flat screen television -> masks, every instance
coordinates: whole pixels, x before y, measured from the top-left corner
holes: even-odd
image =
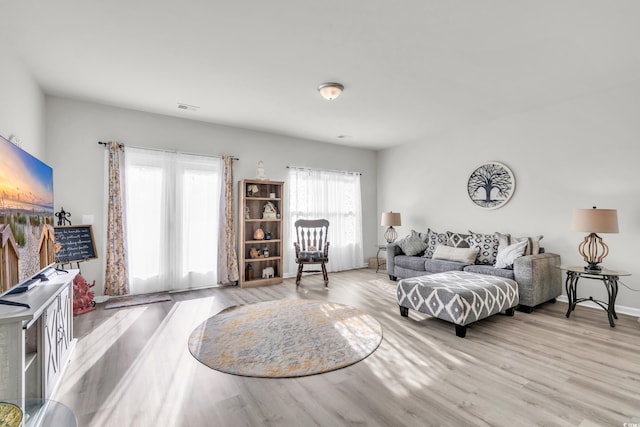
[[[0,297],[17,290],[16,288],[32,282],[32,278],[51,266],[54,255],[53,229],[54,221],[53,172],[52,168],[27,152],[4,138],[0,136]]]

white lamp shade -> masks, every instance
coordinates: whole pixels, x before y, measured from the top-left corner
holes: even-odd
[[[577,231],[593,233],[618,233],[619,231],[618,227],[617,210],[613,209],[599,209],[595,208],[589,209],[574,209],[573,213],[571,226],[572,230]]]
[[[400,226],[401,224],[401,217],[400,213],[388,212],[384,212],[382,213],[381,222],[381,226]]]

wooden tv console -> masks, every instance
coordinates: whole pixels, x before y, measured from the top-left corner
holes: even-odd
[[[28,399],[48,399],[52,397],[60,380],[76,342],[73,336],[73,314],[72,310],[73,292],[73,281],[79,270],[69,270],[65,272],[57,272],[49,277],[49,281],[41,282],[25,293],[3,297],[3,299],[29,304],[30,308],[0,305],[0,400],[24,402]]]

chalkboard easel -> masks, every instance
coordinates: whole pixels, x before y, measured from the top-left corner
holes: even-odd
[[[60,244],[60,248],[55,255],[55,261],[59,264],[71,264],[76,261],[79,269],[79,262],[86,261],[92,259],[98,258],[94,240],[92,226],[90,225],[79,225],[75,226],[58,226],[54,227],[54,235],[56,244]]]

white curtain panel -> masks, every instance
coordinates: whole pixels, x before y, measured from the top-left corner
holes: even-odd
[[[213,285],[217,284],[217,270],[220,190],[223,166],[221,158],[127,147],[126,164],[126,195],[128,207],[126,215],[128,235],[131,293],[136,294],[164,291],[182,290]]]
[[[297,268],[295,261],[295,253],[293,245],[295,238],[294,224],[297,219],[326,219],[330,222],[329,231],[329,262],[326,269],[332,272],[360,268],[364,265],[362,227],[362,215],[360,177],[360,173],[308,169],[290,168],[288,173],[286,202],[288,215],[286,214],[284,246],[285,250],[284,269],[287,276],[294,275]]]

